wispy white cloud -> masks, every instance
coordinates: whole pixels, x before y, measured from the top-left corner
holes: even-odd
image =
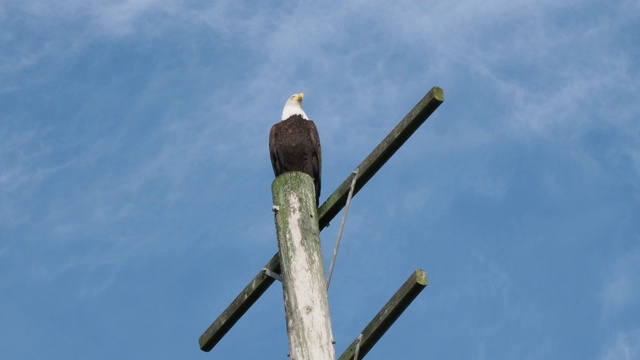
[[[598,358],[601,360],[635,360],[640,358],[640,330],[637,329],[632,331],[618,333],[615,337],[603,350]]]
[[[20,126],[14,126],[15,122],[5,118],[4,124],[0,125],[0,199],[2,199],[0,206],[1,224],[14,224],[28,219],[26,210],[19,205],[20,199],[29,196],[30,190],[42,183],[49,176],[63,169],[68,165],[68,161],[49,162],[47,159],[53,151],[53,144],[46,141],[47,130],[34,128],[24,129]]]
[[[341,86],[352,95],[347,103],[340,100],[343,91],[323,95],[330,103],[347,110],[349,106],[359,110],[368,109],[382,96],[393,96],[398,90],[388,78],[392,56],[403,57],[401,53],[393,54],[395,43],[402,43],[405,56],[425,56],[426,61],[415,70],[428,72],[425,77],[449,79],[455,67],[462,66],[488,78],[513,103],[515,120],[510,126],[528,133],[552,131],[554,126],[566,124],[568,119],[587,121],[582,109],[614,84],[636,84],[637,75],[624,70],[624,57],[612,60],[606,38],[615,26],[607,18],[596,18],[590,28],[564,24],[562,20],[571,12],[595,5],[591,3],[543,2],[536,3],[496,1],[491,2],[467,1],[452,6],[406,1],[391,6],[380,3],[364,4],[358,1],[332,3],[320,5],[303,2],[266,12],[261,7],[235,2],[218,2],[208,5],[175,1],[131,0],[116,2],[93,1],[88,2],[67,1],[55,7],[41,1],[29,1],[21,6],[37,17],[52,16],[62,23],[86,18],[80,32],[68,33],[67,38],[110,36],[164,36],[174,29],[207,28],[240,44],[252,44],[252,51],[265,57],[252,75],[254,82],[243,91],[260,94],[271,102],[275,98],[265,89],[278,89],[296,86],[302,72],[305,81],[329,78],[333,87]],[[555,79],[553,88],[533,83],[523,83],[517,72],[538,73],[542,79]],[[31,67],[39,59],[51,58],[43,54],[34,59],[31,55],[9,66]],[[362,57],[377,58],[378,66],[360,70]],[[624,15],[625,4],[615,3],[616,15]],[[361,32],[361,26],[367,26],[368,32]],[[68,46],[65,39],[58,46]]]
[[[496,1],[490,3],[466,1],[453,6],[446,5],[441,8],[421,8],[414,5],[394,7],[392,24],[400,24],[405,41],[410,41],[417,50],[418,42],[423,45],[423,53],[433,52],[429,65],[448,73],[462,67],[486,79],[487,91],[497,90],[511,106],[506,113],[512,116],[506,119],[517,133],[542,135],[562,129],[594,124],[599,108],[606,108],[614,94],[626,93],[638,85],[638,72],[627,65],[633,59],[622,49],[618,49],[615,34],[625,32],[625,27],[633,23],[634,17],[629,15],[627,2],[614,2],[602,10],[597,2],[539,2],[535,3]],[[571,18],[578,14],[590,20],[578,22]],[[604,9],[607,16],[598,15]]]
[[[640,284],[640,251],[637,250],[626,253],[613,264],[608,277],[606,277],[600,295],[602,306],[603,315],[605,319],[619,316],[629,310],[640,301],[640,290],[636,284]]]

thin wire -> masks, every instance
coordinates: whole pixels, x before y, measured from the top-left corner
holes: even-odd
[[[338,233],[336,242],[334,248],[333,255],[330,266],[327,281],[327,290],[328,290],[336,260],[338,250],[342,234],[346,220],[350,205],[351,200],[355,187],[356,180],[359,172],[359,168],[356,168],[353,172],[354,176],[352,180],[350,190],[347,199],[343,215],[342,220]]]
[[[358,360],[359,358],[359,352],[362,339],[363,336],[362,333],[358,335],[357,340],[356,349],[355,347],[355,352],[353,360]]]

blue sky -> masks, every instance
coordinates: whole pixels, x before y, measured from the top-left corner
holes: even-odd
[[[608,1],[369,1],[283,2],[142,0],[108,1],[6,0],[0,3],[0,350],[5,359],[286,359],[287,343],[281,286],[275,283],[210,354],[199,351],[197,338],[276,251],[270,187],[273,177],[268,152],[268,133],[291,93],[305,92],[305,112],[317,123],[323,147],[323,201],[433,85],[445,89],[445,102],[353,200],[329,294],[336,353],[340,354],[416,267],[426,269],[430,284],[366,358],[375,359],[407,358],[476,359],[640,359],[640,46],[640,3],[632,0]],[[322,233],[326,264],[338,231],[337,221]]]

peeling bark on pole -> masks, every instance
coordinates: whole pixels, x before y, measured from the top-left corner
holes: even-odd
[[[335,360],[332,334],[326,287],[326,283],[320,242],[317,209],[315,205],[315,193],[313,180],[309,175],[299,172],[289,172],[278,176],[272,184],[273,200],[278,209],[274,211],[282,273],[286,319],[290,353],[290,360]]]

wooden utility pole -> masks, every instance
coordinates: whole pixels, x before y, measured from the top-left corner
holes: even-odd
[[[321,250],[317,212],[313,179],[307,174],[300,172],[288,172],[282,174],[275,179],[272,185],[275,219],[280,257],[282,281],[284,293],[286,322],[289,342],[290,356],[291,360],[334,360],[335,356],[327,296],[325,275]]]

